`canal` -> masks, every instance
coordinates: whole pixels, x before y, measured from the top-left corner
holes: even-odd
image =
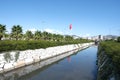
[[[78,52],[70,56],[64,58],[58,61],[48,65],[44,67],[31,72],[27,74],[20,77],[16,77],[18,76],[16,74],[13,79],[11,77],[4,80],[96,80],[97,74],[97,68],[96,64],[97,56],[97,47],[95,46],[93,46]],[[21,68],[20,72],[22,70]],[[34,63],[33,65],[35,65]]]

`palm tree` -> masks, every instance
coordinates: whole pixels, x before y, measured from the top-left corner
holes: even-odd
[[[52,33],[48,33],[48,36],[47,37],[49,41],[53,39],[53,34]]]
[[[47,40],[49,36],[48,35],[49,33],[45,31],[43,33],[44,40]]]
[[[34,35],[35,40],[37,40],[41,39],[42,35],[41,31],[36,31]]]
[[[52,35],[53,37],[53,41],[62,41],[63,40],[63,36],[59,34],[54,34]]]
[[[12,28],[12,30],[11,37],[16,39],[17,40],[22,37],[22,27],[19,25],[14,25]]]
[[[58,34],[57,33],[55,37],[57,41],[60,41],[60,35]]]
[[[5,33],[6,29],[6,25],[4,25],[0,24],[0,40],[1,40]]]
[[[63,35],[57,34],[57,40],[59,41],[63,41],[63,37],[64,39]]]
[[[29,40],[33,38],[33,33],[31,31],[27,31],[25,35],[26,39]]]
[[[57,41],[57,34],[53,34],[53,41]]]
[[[68,35],[66,35],[65,38],[66,41],[72,41],[73,39],[73,37]]]

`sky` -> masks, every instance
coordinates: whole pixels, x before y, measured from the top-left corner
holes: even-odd
[[[46,31],[53,33],[64,34],[74,35],[83,36],[87,36],[106,35],[120,35],[120,0],[0,0],[0,24],[2,24],[6,25],[6,27],[9,34],[13,25],[21,25],[24,33],[26,32],[24,31],[30,30],[34,32],[35,30]],[[72,24],[72,28],[70,31],[69,26],[71,24]]]

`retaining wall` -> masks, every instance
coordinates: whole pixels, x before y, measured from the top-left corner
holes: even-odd
[[[77,51],[80,51],[78,50],[79,49],[75,50],[65,53],[62,54],[48,59],[38,62],[37,63],[22,67],[18,69],[10,71],[11,72],[2,73],[4,74],[0,75],[0,80],[25,80],[23,79],[29,80],[31,76],[33,76],[47,68],[54,64],[56,64],[56,62],[58,62],[62,59],[68,56],[76,54]],[[68,61],[69,63],[69,60]]]
[[[44,49],[27,50],[23,51],[16,51],[8,52],[0,53],[0,73],[4,73],[18,68],[29,65],[33,63],[35,63],[46,59],[60,55],[65,53],[67,54],[66,52],[74,51],[75,50],[80,49],[78,50],[84,49],[92,45],[93,44],[95,43],[84,43],[82,44],[77,44],[67,45],[61,46],[51,47]]]

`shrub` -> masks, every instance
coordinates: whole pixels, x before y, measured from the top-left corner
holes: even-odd
[[[57,41],[50,41],[36,40],[28,40],[30,41],[22,40],[17,40],[19,41],[12,40],[0,41],[0,52],[5,51],[20,50],[35,49],[44,48],[56,46],[70,44],[75,44],[82,43],[91,42],[87,40],[82,40],[81,38],[81,40],[67,41],[61,41],[63,42]]]
[[[119,68],[120,70],[120,43],[112,41],[106,41],[108,42],[104,42],[100,43],[99,47],[100,51],[99,49],[99,55],[101,51],[106,51],[104,52],[108,55],[109,59],[110,57],[112,61],[114,65],[114,66],[118,72],[119,70],[120,72]]]

